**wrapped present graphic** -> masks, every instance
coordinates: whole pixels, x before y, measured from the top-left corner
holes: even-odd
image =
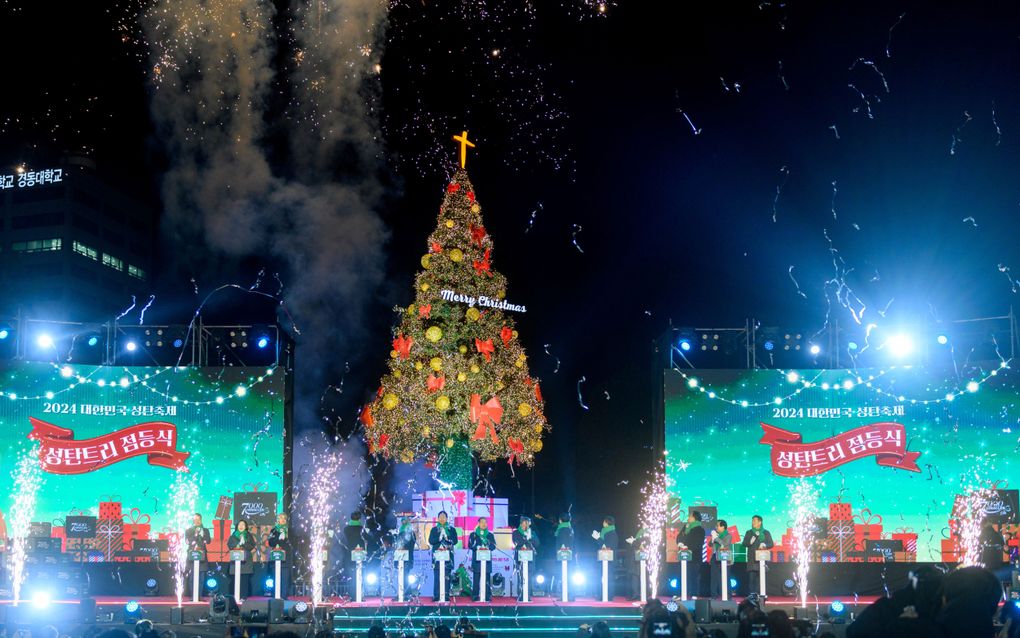
[[[99,514],[98,518],[102,520],[113,520],[120,521],[123,515],[122,510],[122,503],[119,495],[106,495],[99,503]]]
[[[834,521],[838,520],[849,521],[853,519],[852,511],[852,507],[850,503],[829,503],[829,516],[830,520]]]
[[[862,551],[854,550],[848,552],[845,558],[845,562],[854,563],[861,563],[865,562],[865,553]]]
[[[123,550],[124,546],[124,530],[121,522],[105,519],[100,519],[97,524],[97,535],[95,540],[94,547],[102,553],[105,561],[109,562],[113,560],[115,553]]]
[[[835,552],[830,550],[827,550],[820,553],[820,561],[823,563],[837,563],[837,556]]]
[[[869,509],[863,509],[860,513],[854,516],[854,541],[855,549],[863,551],[867,540],[878,540],[882,538],[882,516],[873,514]]]
[[[867,563],[882,563],[886,562],[885,556],[881,556],[867,555]]]
[[[941,540],[941,560],[945,562],[959,562],[960,556],[960,550],[958,540],[954,538]]]
[[[895,529],[891,535],[891,539],[902,541],[905,552],[912,552],[916,553],[917,547],[918,534],[910,527],[901,527]]]
[[[124,517],[123,529],[122,550],[130,550],[132,541],[139,540],[148,539],[151,531],[151,517],[147,514],[142,513],[139,508],[132,508],[128,515]]]

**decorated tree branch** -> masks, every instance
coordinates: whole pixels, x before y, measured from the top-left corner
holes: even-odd
[[[439,466],[442,480],[462,489],[470,489],[472,456],[486,462],[506,460],[513,464],[531,465],[548,427],[544,414],[544,404],[538,380],[529,375],[527,356],[519,340],[511,313],[527,311],[525,307],[508,302],[506,279],[492,267],[493,243],[482,222],[481,208],[463,165],[448,185],[436,228],[428,239],[427,251],[421,258],[422,269],[416,277],[414,303],[396,309],[401,318],[393,333],[388,370],[373,401],[363,409],[361,416],[371,451],[408,463],[422,460]]]

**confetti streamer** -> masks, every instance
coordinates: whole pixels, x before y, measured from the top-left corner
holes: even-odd
[[[772,211],[773,211],[772,220],[775,224],[777,221],[778,212],[777,208],[779,199],[781,195],[782,190],[785,186],[789,177],[790,173],[789,169],[784,165],[780,170],[780,174],[783,175],[783,179],[776,187],[776,191],[773,203]]]
[[[963,114],[964,120],[955,130],[952,136],[949,152],[950,155],[955,155],[957,147],[961,140],[960,136],[963,130],[972,119],[968,111],[964,111]]]
[[[535,221],[538,213],[543,210],[543,202],[538,202],[535,207],[532,211],[529,218],[528,225],[525,231],[525,234],[529,232],[532,228]]]
[[[782,60],[778,60],[778,77],[782,84],[784,88],[784,90],[788,92],[790,89],[784,74],[784,69]]]
[[[967,223],[971,223],[975,228],[979,226],[978,225],[974,217],[973,216],[970,216],[963,218],[962,222]]]
[[[146,304],[141,310],[139,320],[139,325],[143,325],[146,311],[149,309],[155,300],[156,296],[151,293],[149,299]]]
[[[893,30],[898,26],[906,15],[906,12],[902,12],[894,24],[888,29],[887,45],[885,49],[885,54],[887,58],[891,58],[891,43],[893,34]]]
[[[837,181],[833,179],[831,183],[832,187],[832,195],[830,208],[834,220],[838,219],[835,206],[835,202],[837,193]]]
[[[869,119],[874,119],[870,101],[866,95],[853,83],[849,83],[848,88],[857,93],[863,103],[865,113]],[[857,113],[861,111],[861,107],[857,106],[852,109],[852,112]]]
[[[833,131],[836,140],[840,140],[840,136],[836,125],[832,123],[828,128]]]
[[[544,350],[546,354],[554,358],[556,362],[555,367],[553,371],[554,374],[558,373],[560,366],[560,359],[554,355],[549,352],[549,346],[552,344],[544,344]]]
[[[997,137],[995,146],[1000,146],[1002,139],[1002,132],[1000,127],[997,121],[995,103],[993,99],[992,103],[991,114],[991,120],[993,124]]]
[[[694,135],[701,135],[702,129],[695,126],[691,119],[684,110],[678,108],[677,110],[684,118],[690,127]]]
[[[1012,292],[1015,293],[1018,291],[1018,286],[1020,286],[1020,281],[1013,278],[1011,274],[1010,267],[1002,263],[998,263],[998,270],[1005,275],[1011,286]]]
[[[791,280],[794,284],[796,289],[797,294],[806,299],[807,299],[807,296],[800,287],[798,282],[793,275],[794,265],[790,265],[788,271],[788,275]]]
[[[573,244],[578,251],[583,254],[584,250],[580,246],[577,240],[577,236],[583,229],[581,225],[577,224],[572,224],[573,229],[572,232],[572,240]]]
[[[585,410],[589,410],[589,406],[585,404],[582,395],[581,384],[586,382],[586,377],[582,376],[577,383],[577,394],[580,406]]]
[[[136,307],[136,297],[132,294],[132,302],[129,307],[128,307],[115,318],[115,321],[118,321],[125,316]]]
[[[853,71],[859,63],[870,68],[878,75],[881,82],[886,93],[890,93],[890,89],[885,76],[878,68],[874,61],[868,60],[860,56],[849,68],[848,71]]]

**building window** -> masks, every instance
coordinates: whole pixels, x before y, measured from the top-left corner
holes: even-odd
[[[94,248],[88,246],[76,240],[72,244],[73,251],[89,258],[98,262],[98,251]]]
[[[62,242],[61,238],[53,238],[51,239],[32,240],[12,243],[12,251],[30,253],[53,251],[60,251],[62,247]]]
[[[138,267],[133,265],[128,264],[128,274],[133,277],[137,278],[144,281],[146,279],[146,275],[145,271]]]
[[[124,266],[122,260],[116,258],[104,252],[102,255],[102,261],[103,265],[110,267],[118,271],[124,271]]]

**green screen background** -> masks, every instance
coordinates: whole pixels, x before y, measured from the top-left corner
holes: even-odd
[[[31,429],[29,416],[72,430],[77,440],[95,437],[146,421],[168,421],[178,428],[177,450],[191,453],[185,464],[201,484],[196,509],[211,521],[220,496],[231,496],[257,483],[262,491],[278,493],[281,506],[284,483],[285,409],[285,375],[283,369],[228,367],[221,368],[103,367],[70,364],[57,366],[46,362],[3,362],[0,366],[0,476],[9,477],[22,453],[37,444],[26,438]],[[85,474],[63,475],[44,473],[45,482],[40,492],[35,521],[46,522],[64,518],[74,508],[96,516],[99,501],[119,500],[126,515],[133,507],[150,516],[153,536],[169,524],[169,487],[174,478],[174,470],[150,465],[145,456],[137,456]],[[98,416],[81,414],[81,404],[126,406],[128,415]],[[132,408],[168,411],[176,407],[176,416],[159,415],[131,416]],[[9,512],[13,496],[8,489],[0,492],[0,512]],[[77,413],[47,413],[47,403],[73,406]],[[237,396],[236,388],[245,386],[244,396]]]
[[[703,500],[718,505],[718,516],[746,531],[754,514],[762,514],[777,543],[794,519],[788,502],[789,486],[798,479],[775,476],[771,471],[770,446],[758,443],[762,436],[761,422],[802,434],[804,443],[818,441],[859,426],[881,421],[901,422],[906,428],[906,450],[922,452],[917,461],[921,474],[877,466],[874,456],[852,461],[818,476],[824,482],[817,508],[819,517],[828,517],[828,503],[850,502],[855,515],[865,507],[883,518],[885,532],[908,526],[918,533],[917,561],[940,561],[941,539],[946,537],[954,496],[961,491],[961,475],[979,476],[979,481],[1006,481],[1017,476],[1015,458],[1020,428],[1017,390],[1012,371],[1007,368],[963,378],[948,378],[914,366],[879,370],[797,370],[798,383],[790,383],[784,370],[665,370],[664,375],[665,441],[669,478],[684,507]],[[842,408],[879,405],[890,410],[902,405],[903,416],[827,419],[778,417],[776,409]],[[974,393],[966,391],[968,381],[986,379]],[[960,393],[952,402],[943,400],[947,393]],[[849,391],[842,386],[847,379],[854,385]],[[781,405],[774,404],[775,397],[784,397]],[[721,399],[737,401],[736,406]]]

